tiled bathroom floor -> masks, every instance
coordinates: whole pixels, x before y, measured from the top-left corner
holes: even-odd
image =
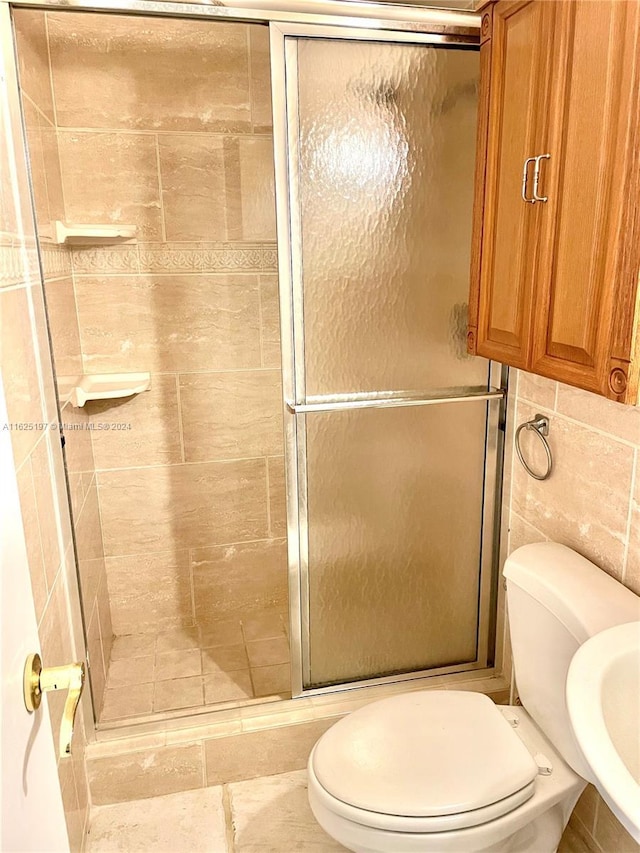
[[[153,798],[99,807],[93,810],[86,853],[292,853],[339,853],[345,849],[324,833],[315,820],[308,805],[306,771],[300,770],[282,774]],[[569,825],[557,853],[588,853],[588,848],[576,832]]]
[[[285,613],[269,610],[238,620],[228,620],[192,628],[181,628],[154,634],[141,634],[115,637],[100,722],[108,722],[224,703],[277,695],[284,697],[290,696],[290,656]]]
[[[94,808],[86,853],[287,853],[291,851],[325,853],[340,853],[345,849],[327,836],[314,820],[307,801],[306,771],[302,770],[288,773],[160,797]]]

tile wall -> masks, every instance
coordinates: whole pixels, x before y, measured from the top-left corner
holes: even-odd
[[[51,84],[46,14],[40,11],[15,10],[14,17],[24,118],[26,129],[37,222],[42,255],[47,311],[59,392],[58,396],[65,438],[65,450],[82,597],[88,636],[88,647],[96,712],[100,713],[103,701],[113,633],[110,612],[94,458],[88,410],[71,406],[65,396],[65,391],[83,371],[79,329],[74,288],[72,254],[68,248],[52,243],[53,223],[57,220],[65,221],[65,202],[55,121],[55,105]]]
[[[27,184],[27,167],[20,138],[15,135],[20,119],[5,97],[15,91],[12,73],[3,74],[3,84],[0,96],[0,125],[4,129],[0,159],[0,371],[7,402],[31,581],[39,634],[41,656],[46,666],[64,665],[83,658],[83,640],[70,520],[68,510],[56,401],[44,307],[44,299]],[[55,134],[51,132],[50,114],[46,84],[38,74],[42,86],[29,86],[30,76],[40,66],[44,36],[44,18],[39,15],[23,52],[22,72],[31,94],[24,104],[31,142],[36,156],[32,164],[34,184],[38,198],[38,215],[44,217],[59,210],[61,203],[55,169]],[[91,708],[87,697],[79,709],[74,736],[72,757],[59,760],[58,768],[71,850],[80,850],[88,820],[89,800],[85,760],[85,722],[91,719]],[[42,259],[48,277],[62,294],[70,267],[68,258],[61,252],[47,251]],[[57,746],[65,696],[57,693],[45,697]],[[0,59],[11,70],[12,62],[4,55]]]
[[[284,502],[268,30],[260,26],[51,12],[48,17],[52,77],[67,220],[135,223],[139,236],[138,245],[74,251],[74,278],[84,373],[151,371],[152,390],[114,405],[93,405],[90,410],[93,422],[128,427],[92,433],[114,633],[118,636],[180,627],[285,604]]]
[[[45,237],[49,221],[131,224],[137,226],[138,243],[57,251],[66,263],[59,277],[46,283],[57,375],[150,371],[151,390],[130,399],[63,408],[63,421],[69,421],[67,448],[85,607],[89,615],[89,650],[100,711],[109,664],[111,638],[193,628],[286,609],[286,561],[280,364],[268,29],[262,26],[63,12],[47,13],[19,10],[18,35],[40,231]],[[48,181],[61,201],[52,208]]]
[[[581,390],[520,371],[514,372],[516,400],[515,424],[520,424],[538,412],[550,417],[550,443],[554,457],[554,472],[548,481],[539,482],[527,475],[515,456],[513,460],[510,503],[509,551],[524,544],[549,539],[572,547],[635,592],[640,595],[640,480],[637,475],[640,446],[640,409],[619,404]],[[590,785],[573,814],[572,825],[591,850],[607,853],[640,850]],[[529,458],[542,468],[544,462],[534,436],[528,436],[522,447]]]

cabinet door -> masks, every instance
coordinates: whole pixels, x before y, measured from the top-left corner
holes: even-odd
[[[544,108],[547,85],[547,58],[554,4],[541,0],[521,0],[517,2],[499,2],[483,16],[483,41],[481,47],[481,109],[488,112],[488,126],[480,125],[476,195],[476,226],[474,251],[477,270],[472,268],[468,343],[469,351],[517,367],[526,367],[529,359],[532,294],[535,266],[537,221],[540,205],[523,201],[523,171],[526,159],[542,153],[545,115]],[[533,163],[529,163],[528,198],[532,192]]]
[[[555,6],[557,43],[553,48],[548,147],[549,159],[541,162],[540,195],[549,197],[546,204],[535,205],[540,214],[540,247],[531,368],[534,372],[618,399],[625,399],[630,342],[626,346],[627,363],[615,357],[621,322],[616,320],[616,308],[623,298],[619,271],[627,234],[621,232],[628,188],[626,178],[632,145],[633,127],[638,122],[637,105],[633,107],[638,11],[637,0],[568,0]],[[633,304],[629,304],[627,314],[633,315]]]

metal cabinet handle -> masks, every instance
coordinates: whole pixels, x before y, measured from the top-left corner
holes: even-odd
[[[538,155],[535,159],[534,180],[533,195],[534,201],[543,202],[547,202],[549,197],[541,197],[538,193],[540,178],[540,172],[541,160],[546,159],[550,159],[551,154],[547,153],[548,154]]]
[[[76,713],[83,688],[85,676],[85,663],[75,663],[66,666],[43,668],[40,656],[36,653],[28,656],[25,664],[24,675],[24,699],[27,710],[31,713],[40,707],[43,692],[59,690],[68,690],[61,723],[60,734],[59,755],[62,759],[71,753],[71,743]]]
[[[535,204],[535,198],[527,198],[527,188],[528,176],[529,164],[536,161],[537,157],[529,157],[524,161],[522,177],[522,185],[521,192],[522,198],[524,202],[529,203]]]

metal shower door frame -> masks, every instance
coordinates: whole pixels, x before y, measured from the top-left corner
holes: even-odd
[[[297,46],[299,39],[321,39],[470,47],[470,38],[444,33],[411,32],[350,27],[346,18],[344,25],[332,26],[270,22],[270,44],[278,250],[287,510],[288,567],[292,696],[298,697],[465,671],[482,670],[491,666],[495,644],[498,565],[500,534],[500,511],[508,371],[497,363],[490,363],[486,390],[435,398],[396,395],[386,396],[358,395],[359,399],[332,398],[307,400],[304,367],[304,328],[301,231],[298,172],[299,154]],[[310,683],[310,656],[308,518],[307,490],[306,415],[319,411],[338,411],[347,408],[374,408],[445,403],[476,404],[486,400],[485,473],[483,504],[477,658],[474,662],[314,688],[305,687]]]

